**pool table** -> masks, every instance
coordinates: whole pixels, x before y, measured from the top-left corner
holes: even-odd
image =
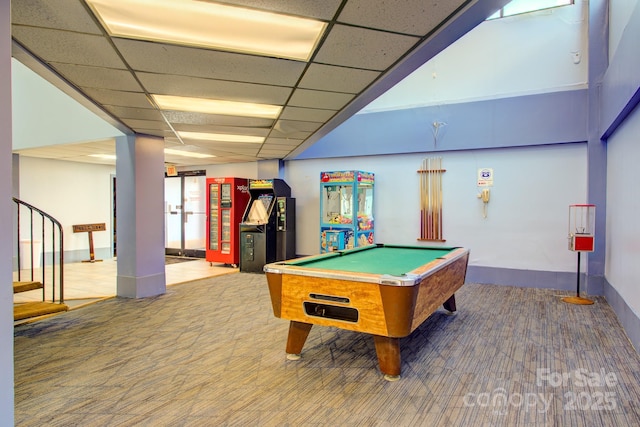
[[[362,247],[267,264],[264,269],[268,284],[273,311],[276,317],[290,320],[286,349],[287,357],[291,359],[299,358],[304,344],[313,325],[330,326],[373,335],[380,370],[388,380],[399,379],[401,372],[401,364],[399,339],[407,336],[419,326],[441,305],[451,313],[456,310],[454,293],[464,284],[469,254],[468,249],[457,247],[429,247],[376,244]]]

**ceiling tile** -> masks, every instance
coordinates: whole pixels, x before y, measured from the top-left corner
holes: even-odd
[[[299,84],[300,88],[323,90],[356,94],[362,91],[378,77],[381,73],[374,71],[342,67],[314,63],[310,65]]]
[[[284,86],[294,86],[306,66],[302,62],[216,51],[157,43],[120,39],[113,39],[116,45],[130,66],[137,71],[144,71],[156,73],[181,75],[233,81],[237,81]]]
[[[296,107],[285,107],[279,119],[307,121],[323,123],[329,120],[337,111],[333,110],[320,109]]]
[[[359,26],[379,29],[406,34],[421,36],[428,34],[459,7],[459,2],[430,0],[402,0],[402,7],[398,7],[396,2],[385,0],[349,0],[338,17],[338,21]]]
[[[114,106],[110,105],[106,106],[106,110],[117,116],[123,118],[160,121],[164,119],[161,112],[157,110],[151,108],[151,104],[149,104],[149,108],[136,108],[121,106]]]
[[[77,0],[58,0],[54,1],[48,0],[15,0],[11,2],[11,19],[13,24],[20,24],[32,27],[41,27],[72,31],[75,32],[88,33],[100,35],[102,32],[99,26],[92,20],[86,19],[86,10],[81,2]]]
[[[263,149],[259,151],[258,155],[259,157],[268,158],[280,158],[285,156],[291,151],[287,148],[283,149],[270,149],[266,148],[268,149]]]
[[[320,109],[339,110],[355,97],[354,95],[334,92],[323,92],[314,90],[300,89],[294,90],[294,92],[290,100],[289,105],[300,107],[306,107]]]
[[[283,146],[292,147],[296,147],[304,141],[301,139],[277,138],[267,138],[264,145],[266,147],[278,147]]]
[[[282,105],[287,101],[292,89],[287,87],[263,85],[216,80],[194,77],[137,72],[136,74],[148,92],[154,94],[172,95],[231,100],[238,101]]]
[[[267,119],[248,117],[244,117],[187,112],[173,111],[163,111],[164,115],[170,123],[175,124],[213,125],[228,126],[250,127],[261,128],[270,128],[275,121],[271,119]]]
[[[109,68],[57,63],[54,62],[50,65],[59,72],[64,77],[70,81],[81,87],[86,87],[127,91],[142,91],[141,87],[129,71]]]
[[[166,122],[162,121],[139,120],[131,119],[125,119],[124,122],[125,124],[133,129],[139,129],[154,130],[159,131],[170,130],[170,128]]]
[[[14,26],[11,33],[19,42],[36,55],[47,62],[54,62],[105,67],[119,69],[125,69],[124,65],[107,40],[99,36],[48,29]]]
[[[256,128],[232,126],[201,125],[185,124],[172,124],[172,125],[176,131],[191,132],[218,133],[240,135],[257,136],[266,137],[271,129],[269,128]]]
[[[147,108],[151,105],[145,94],[137,92],[115,91],[113,90],[103,89],[85,88],[84,91],[92,98],[101,104],[119,106],[139,108]]]
[[[343,0],[281,0],[277,1],[269,0],[226,0],[225,3],[282,13],[302,16],[324,20],[329,20],[333,18]]]
[[[420,40],[416,37],[394,34],[380,31],[342,25],[336,25],[328,36],[315,58],[314,62],[372,70],[383,71],[392,65]]]
[[[273,130],[285,135],[285,136],[290,133],[299,131],[312,132],[318,129],[322,125],[317,122],[291,121],[293,120],[278,120],[273,129]],[[270,136],[274,136],[273,134]]]

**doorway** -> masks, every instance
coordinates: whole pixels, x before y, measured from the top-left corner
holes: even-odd
[[[206,222],[206,171],[200,171],[178,172],[178,176],[166,176],[165,181],[165,255],[205,258]]]

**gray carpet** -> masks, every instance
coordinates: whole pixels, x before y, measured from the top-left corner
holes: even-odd
[[[401,344],[403,378],[397,382],[386,382],[380,373],[371,336],[314,325],[299,361],[286,360],[284,352],[289,322],[273,317],[264,275],[238,273],[169,288],[165,296],[136,300],[115,298],[34,323],[15,327],[15,413],[17,426],[510,426],[640,426],[640,357],[632,347],[609,305],[600,297],[593,306],[576,306],[561,302],[556,291],[486,285],[466,284],[457,295],[458,315],[450,316],[439,310]]]

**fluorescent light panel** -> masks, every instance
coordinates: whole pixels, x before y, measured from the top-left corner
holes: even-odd
[[[186,139],[191,139],[211,141],[227,142],[250,143],[263,143],[265,139],[264,137],[256,136],[244,135],[230,134],[208,133],[193,132],[179,131],[178,134],[181,138]]]
[[[164,153],[167,154],[182,156],[187,157],[200,158],[204,158],[217,157],[214,155],[206,154],[170,149],[164,149]],[[104,159],[112,160],[116,160],[116,155],[112,154],[91,154],[87,156],[94,157]]]
[[[116,160],[116,155],[114,154],[91,154],[87,156],[98,158],[110,160]]]
[[[214,155],[200,153],[184,151],[180,150],[170,149],[164,149],[164,153],[166,154],[175,155],[186,157],[199,158],[208,158],[217,157]]]
[[[110,34],[116,36],[211,48],[305,61],[309,60],[327,24],[321,21],[201,1],[169,0],[87,0],[88,5],[92,8]]]
[[[273,119],[277,118],[283,108],[276,105],[249,103],[233,101],[198,98],[184,97],[168,95],[157,95],[151,95],[160,109],[165,110],[185,111],[211,114],[215,114]]]

